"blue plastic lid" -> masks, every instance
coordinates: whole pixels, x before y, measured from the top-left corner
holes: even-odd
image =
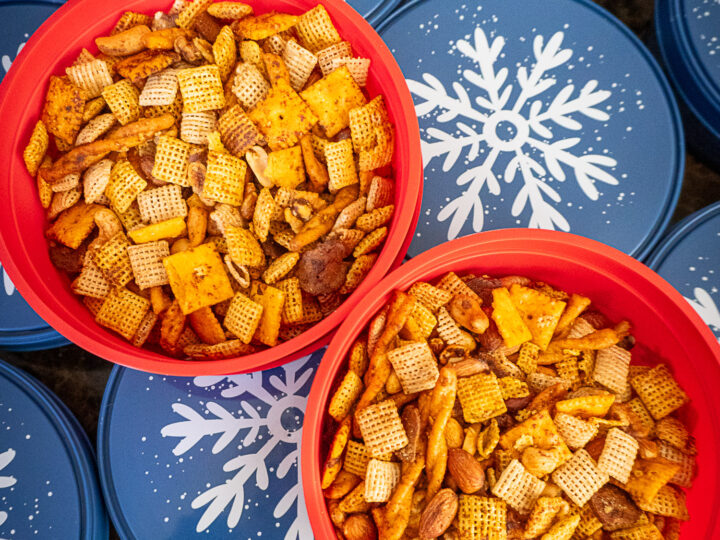
[[[713,331],[720,342],[720,201],[690,215],[675,226],[663,240],[646,263],[674,286],[688,301]]]
[[[308,395],[315,370],[323,354],[322,350],[278,368],[249,374],[187,378],[160,376],[118,367],[114,367],[105,392],[98,427],[98,459],[102,486],[113,524],[123,540],[156,538],[195,539],[204,532],[214,539],[263,538],[301,540],[313,538],[303,498],[299,467],[301,429]]]
[[[376,26],[391,14],[394,9],[400,4],[401,0],[347,0],[347,2],[367,20],[371,25]]]
[[[684,165],[683,135],[677,107],[669,87],[655,60],[634,35],[606,11],[587,0],[488,0],[480,3],[463,0],[430,0],[408,4],[380,26],[379,31],[399,62],[414,98],[420,123],[425,176],[423,207],[409,255],[413,256],[449,239],[483,230],[516,227],[559,229],[594,238],[641,259],[649,252],[670,219],[680,189]]]
[[[0,287],[0,349],[24,351],[46,349],[65,345],[70,342],[54,330],[32,310],[20,295],[0,265],[0,276],[2,283]],[[0,3],[0,82],[8,70],[11,63],[28,38],[57,8],[57,4],[28,2],[22,3]]]
[[[94,458],[87,438],[64,406],[59,406],[59,400],[38,382],[20,370],[0,361],[0,489],[0,538],[8,539],[53,538],[90,540],[108,538],[108,524],[96,475]]]
[[[716,0],[656,0],[655,20],[657,37],[664,60],[676,88],[695,115],[716,139],[720,139],[720,2]],[[720,150],[720,140],[706,142],[715,148]]]

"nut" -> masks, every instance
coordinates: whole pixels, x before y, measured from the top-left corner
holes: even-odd
[[[254,146],[245,152],[245,159],[248,165],[254,174],[259,183],[264,187],[273,187],[273,182],[265,176],[265,172],[268,162],[268,155],[262,147],[258,146]]]
[[[479,301],[471,295],[457,294],[450,301],[448,305],[448,310],[451,316],[461,325],[474,333],[481,334],[486,331],[489,325],[489,319],[482,309]]]
[[[455,362],[451,362],[450,365],[455,371],[458,378],[473,376],[479,373],[488,372],[489,368],[488,364],[483,360],[475,358],[467,358]]]
[[[559,457],[557,452],[553,449],[543,449],[535,447],[528,447],[523,452],[521,458],[521,462],[525,467],[528,472],[539,478],[551,473],[559,464]]]
[[[398,458],[405,462],[411,462],[415,460],[416,455],[418,448],[420,436],[420,416],[418,408],[410,404],[403,410],[401,418],[402,422],[404,428],[409,442],[406,446],[395,452]]]
[[[460,423],[454,418],[449,418],[445,430],[445,438],[448,448],[460,448],[464,440],[464,431]]]
[[[365,514],[354,514],[347,518],[344,524],[342,530],[346,540],[373,540],[377,539],[377,530],[371,518]]]
[[[436,538],[443,534],[449,527],[457,514],[458,506],[458,496],[450,489],[446,488],[439,491],[428,504],[421,516],[418,531],[419,538],[423,540]]]
[[[466,494],[472,494],[479,490],[484,486],[485,478],[484,470],[477,460],[468,452],[460,448],[453,448],[448,450],[448,470],[462,492]]]
[[[645,459],[650,459],[654,458],[658,456],[658,446],[656,442],[651,440],[642,438],[637,439],[639,445],[638,454],[640,458]]]

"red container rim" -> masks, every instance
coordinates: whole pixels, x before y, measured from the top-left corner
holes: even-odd
[[[720,446],[720,427],[716,421],[720,414],[720,396],[713,384],[720,380],[720,350],[712,332],[692,308],[672,286],[648,267],[618,250],[590,239],[563,232],[525,229],[505,229],[470,235],[438,246],[414,258],[384,278],[372,291],[367,301],[357,305],[336,332],[318,368],[309,396],[303,427],[301,465],[304,495],[315,538],[334,538],[334,531],[320,485],[323,446],[327,405],[332,387],[340,370],[345,364],[347,351],[370,319],[387,300],[394,289],[405,289],[417,280],[430,280],[458,267],[462,263],[499,275],[522,274],[552,282],[549,277],[534,276],[533,265],[545,262],[545,274],[550,275],[564,264],[573,264],[603,276],[606,282],[633,295],[631,300],[651,305],[670,332],[686,345],[687,358],[693,358],[693,369],[703,370],[703,377],[696,376],[701,395],[690,395],[690,399],[700,399],[711,408],[705,412],[706,437],[714,442],[699,449],[703,462],[698,465],[705,489],[697,488],[693,502],[703,498],[702,516],[692,514],[684,529],[696,519],[705,521],[704,529],[690,531],[692,538],[720,538],[720,523],[717,518],[720,507],[720,469],[711,452]],[[599,290],[593,292],[577,290],[588,293],[596,306],[615,301],[596,297]],[[484,267],[483,257],[502,258],[502,263],[493,262]]]
[[[0,199],[0,260],[22,296],[43,319],[66,338],[90,352],[112,362],[143,371],[182,376],[240,373],[273,367],[300,357],[327,343],[331,334],[352,309],[386,273],[401,263],[412,238],[422,202],[422,170],[419,130],[413,102],[399,66],[378,34],[357,12],[342,0],[322,0],[341,33],[352,45],[357,54],[372,59],[368,84],[369,95],[383,93],[396,131],[394,166],[396,183],[396,209],[385,244],[374,266],[362,284],[335,312],[303,334],[275,347],[242,357],[211,361],[189,361],[174,359],[146,349],[138,349],[96,324],[81,302],[70,292],[67,279],[49,273],[60,273],[51,266],[42,234],[44,219],[32,209],[41,209],[35,192],[35,182],[26,171],[22,159],[22,151],[40,114],[48,78],[70,64],[83,46],[93,51],[92,38],[107,34],[122,13],[129,10],[148,12],[169,8],[170,0],[72,0],[58,9],[33,35],[19,54],[0,86],[0,115],[5,124],[0,136],[0,159],[7,169],[0,179],[0,189],[5,196]],[[298,14],[318,4],[315,0],[256,0],[251,3],[259,13],[273,9]],[[33,199],[24,183],[30,183]]]

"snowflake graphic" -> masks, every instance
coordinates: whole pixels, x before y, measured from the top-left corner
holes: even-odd
[[[308,388],[317,360],[314,354],[283,366],[284,380],[272,371],[239,375],[195,377],[193,385],[203,388],[212,388],[222,383],[227,383],[219,395],[224,398],[238,398],[241,411],[236,415],[217,403],[207,401],[201,413],[182,403],[173,403],[172,410],[184,419],[166,426],[161,429],[162,437],[178,437],[179,441],[172,451],[177,456],[184,454],[206,437],[218,436],[212,447],[212,454],[218,454],[239,439],[237,448],[240,452],[224,463],[223,472],[231,473],[224,483],[209,487],[192,501],[191,507],[196,510],[205,508],[196,525],[196,532],[206,531],[227,509],[226,524],[231,530],[238,525],[246,504],[245,489],[253,478],[258,489],[265,491],[274,483],[283,487],[284,496],[277,502],[272,515],[279,520],[295,507],[297,516],[286,532],[284,540],[300,540],[313,538],[302,494],[300,463],[301,415],[306,407]],[[267,461],[272,456],[282,458],[276,468],[268,470]],[[250,404],[249,400],[258,400],[268,407],[261,412]],[[290,472],[296,464],[296,479]]]
[[[8,55],[3,55],[0,57],[0,61],[6,74],[8,72],[12,64],[13,59]],[[22,41],[18,46],[15,55],[16,57],[21,51],[26,43]],[[25,34],[25,38],[29,37],[29,34]]]
[[[517,218],[529,207],[530,213],[527,226],[535,228],[570,230],[570,224],[558,209],[562,197],[547,179],[564,182],[570,173],[587,198],[595,202],[600,196],[596,183],[616,185],[620,182],[608,171],[617,165],[616,160],[604,153],[581,153],[575,148],[582,139],[570,135],[583,129],[582,117],[598,122],[609,121],[609,115],[597,107],[610,97],[611,91],[599,89],[597,80],[591,80],[578,90],[569,82],[553,95],[550,90],[560,86],[552,75],[553,70],[569,61],[574,51],[562,47],[564,33],[558,31],[546,42],[541,34],[534,38],[532,50],[534,62],[531,66],[519,65],[514,84],[509,81],[509,68],[500,66],[503,59],[506,39],[499,35],[490,41],[482,28],[476,27],[473,43],[460,38],[453,47],[465,58],[471,61],[474,69],[463,69],[462,78],[473,88],[472,93],[458,81],[453,82],[449,91],[438,78],[426,72],[422,75],[423,81],[407,80],[410,90],[416,97],[416,114],[420,117],[435,114],[438,123],[454,123],[455,131],[430,127],[425,131],[422,152],[424,167],[436,158],[444,157],[442,168],[447,173],[463,155],[467,165],[456,179],[457,186],[466,186],[463,193],[449,202],[438,214],[437,219],[442,222],[450,220],[447,239],[455,239],[472,214],[472,227],[478,233],[484,226],[483,189],[497,197],[501,192],[500,178],[510,185],[519,175],[521,184],[514,197],[510,213]],[[501,176],[495,170],[500,154],[508,154],[510,159]]]
[[[11,296],[15,291],[14,285],[7,274],[5,270],[0,263],[0,270],[2,273],[2,278],[4,290],[7,296]]]
[[[13,449],[9,449],[0,454],[0,471],[6,468],[13,460],[16,454],[16,453]],[[15,485],[17,481],[15,477],[11,476],[4,476],[0,475],[0,489],[9,488]],[[0,511],[0,526],[2,526],[6,521],[8,517],[8,513],[4,511]]]
[[[704,289],[696,286],[693,290],[694,298],[685,298],[703,320],[715,333],[720,344],[720,310],[708,292]]]

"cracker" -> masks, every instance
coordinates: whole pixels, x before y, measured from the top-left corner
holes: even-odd
[[[128,239],[123,232],[119,232],[106,242],[92,249],[91,254],[94,262],[103,273],[105,277],[113,286],[122,287],[131,281],[133,277],[132,266],[126,249],[131,245]]]
[[[399,416],[396,404],[392,399],[368,406],[355,414],[357,424],[362,434],[369,456],[376,458],[380,458],[385,455],[405,447],[409,442]]]
[[[244,155],[246,151],[256,145],[261,145],[265,143],[262,135],[255,125],[245,113],[240,105],[235,105],[226,111],[220,116],[217,126],[223,145],[233,154],[238,157]]]
[[[249,110],[253,108],[266,97],[271,87],[257,66],[248,62],[243,62],[237,65],[232,91],[245,109]]]
[[[627,402],[627,405],[635,415],[637,420],[640,424],[645,434],[650,435],[654,432],[655,426],[655,422],[652,417],[652,416],[639,398],[636,397]]]
[[[283,52],[282,57],[290,76],[290,85],[296,91],[300,91],[304,86],[310,75],[318,62],[317,58],[313,53],[301,46],[295,41],[290,40],[287,44]]]
[[[492,489],[492,494],[502,499],[510,506],[522,514],[526,514],[530,512],[537,499],[545,488],[545,483],[526,471],[523,465],[515,458],[503,471]]]
[[[163,264],[162,260],[170,254],[168,242],[164,241],[151,242],[132,246],[128,246],[127,250],[135,280],[139,288],[142,290],[152,287],[160,286],[168,284],[168,280],[167,273]]]
[[[510,289],[511,301],[521,316],[526,326],[532,334],[532,341],[543,350],[547,349],[556,327],[565,308],[566,302],[556,300],[539,291],[513,283]]]
[[[263,53],[258,42],[246,40],[241,42],[239,46],[240,56],[242,61],[254,65],[261,73],[265,77],[267,73],[263,57]]]
[[[330,17],[323,5],[317,5],[312,9],[304,13],[297,22],[295,28],[303,45],[311,51],[315,52],[324,49],[333,44],[341,42],[341,38],[334,26]]]
[[[348,58],[352,58],[352,48],[350,43],[346,41],[341,41],[318,51],[317,54],[318,63],[324,77],[334,70],[333,63],[334,59]]]
[[[399,379],[405,394],[410,394],[434,388],[439,376],[439,372],[436,359],[426,342],[417,342],[398,347],[388,352],[388,358],[394,369]]]
[[[413,284],[408,291],[409,294],[413,296],[429,310],[433,313],[446,304],[452,299],[453,294],[440,288],[434,286],[428,283],[418,281]]]
[[[557,468],[551,475],[553,480],[573,503],[580,507],[584,506],[597,491],[601,487],[609,480],[608,474],[599,469],[592,457],[583,449],[576,451],[572,458]]]
[[[230,1],[222,1],[220,2],[212,3],[207,9],[207,13],[219,19],[240,19],[253,14],[253,8],[246,4],[240,2]]]
[[[137,201],[141,217],[144,222],[156,223],[178,217],[185,217],[188,213],[187,205],[182,195],[182,188],[178,185],[172,184],[168,184],[163,186],[144,191],[137,195]]]
[[[642,374],[631,378],[630,383],[648,410],[656,420],[661,419],[682,406],[690,400],[674,379],[667,367],[662,364]]]
[[[289,252],[282,255],[270,263],[267,269],[263,273],[262,277],[266,284],[274,284],[289,273],[296,265],[300,257],[298,253]]]
[[[577,415],[587,417],[593,416],[598,417],[604,417],[615,400],[614,394],[604,393],[603,394],[585,395],[559,401],[555,404],[556,411],[573,415]]]
[[[104,299],[109,294],[111,287],[109,283],[102,272],[93,261],[91,257],[86,257],[81,272],[72,282],[71,288],[74,293],[79,295],[101,299]]]
[[[657,494],[660,489],[669,482],[680,469],[680,464],[660,457],[649,459],[636,459],[633,466],[630,476],[625,486],[626,490],[638,504],[650,504]]]
[[[207,161],[207,166],[202,194],[204,198],[231,205],[240,206],[243,201],[247,164],[241,159],[229,154],[209,151]]]
[[[383,97],[379,95],[366,105],[357,107],[350,110],[348,115],[353,145],[358,155],[358,166],[361,171],[371,171],[385,166],[391,163],[395,145],[395,134],[386,109]],[[343,71],[350,73],[347,67],[343,66],[332,73],[337,73]]]
[[[522,344],[532,339],[532,334],[525,324],[522,317],[513,304],[509,291],[505,287],[500,287],[492,290],[493,299],[492,308],[493,306],[492,318],[496,323],[498,330],[504,341],[506,347],[511,348]]]
[[[199,67],[177,70],[176,75],[183,101],[183,113],[193,113],[221,109],[225,106],[225,96],[219,69],[217,65],[205,65]]]
[[[357,374],[352,371],[348,371],[343,378],[339,386],[333,395],[328,406],[328,414],[338,422],[340,422],[347,416],[362,392],[364,387],[361,379]]]
[[[639,447],[638,440],[617,428],[610,428],[607,434],[603,450],[598,460],[598,468],[606,473],[611,477],[623,483],[627,482],[635,460]]]
[[[249,230],[238,227],[226,227],[225,236],[227,241],[229,253],[232,259],[237,265],[258,267],[263,265],[264,261],[264,254],[260,245],[255,237]]]
[[[118,333],[130,341],[134,336],[150,307],[150,302],[124,288],[120,287],[111,290],[102,305],[96,316],[97,323]]]
[[[631,352],[616,346],[608,347],[610,348],[598,350],[595,357],[595,364],[593,374],[593,380],[617,394],[622,394],[627,387],[627,381],[631,356]]]
[[[187,176],[187,170],[189,163],[189,157],[191,145],[184,141],[168,135],[163,135],[159,137],[155,157],[154,164],[151,175],[160,180],[186,187],[190,185]]]
[[[309,107],[317,117],[320,125],[325,131],[326,136],[330,138],[335,136],[342,130],[351,125],[351,111],[356,110],[368,103],[362,91],[353,78],[346,66],[342,66],[301,92],[302,99],[306,101]],[[351,142],[355,145],[355,139]]]
[[[176,74],[176,70],[168,69],[163,71],[149,76],[139,96],[139,105],[143,107],[156,106],[170,106],[175,103],[178,92],[178,82]]]
[[[271,347],[276,345],[279,334],[279,330],[281,325],[282,313],[285,298],[283,292],[279,289],[271,286],[267,286],[262,290],[262,294],[254,294],[251,299],[263,306],[263,310],[260,323],[254,335],[254,339],[266,345]]]
[[[166,257],[163,261],[171,288],[184,314],[188,314],[203,307],[210,306],[231,298],[234,293],[222,261],[212,244],[203,244],[187,251],[177,253]]]
[[[268,12],[257,16],[250,16],[234,22],[233,27],[234,32],[245,39],[256,40],[262,40],[288,30],[297,23],[299,17],[285,13]]]
[[[286,81],[278,80],[273,88],[269,91],[267,95],[248,115],[265,137],[271,150],[286,148],[296,145],[299,140],[299,134],[307,133],[318,121],[318,119],[306,102],[294,91]]]
[[[196,113],[183,113],[181,118],[180,137],[185,142],[198,145],[208,145],[207,135],[214,131],[217,123],[216,114],[212,111],[207,111]]]
[[[365,488],[364,497],[366,502],[371,503],[387,502],[390,498],[396,486],[400,482],[401,470],[399,464],[379,460],[372,458],[368,464],[365,479]]]
[[[237,293],[233,299],[224,320],[224,326],[244,343],[250,343],[259,324],[262,316],[263,306],[251,300],[246,296],[241,293]]]
[[[87,99],[87,93],[81,88],[73,84],[68,77],[51,76],[41,119],[48,132],[56,136],[56,144],[63,143],[68,147],[72,146],[83,122],[85,103]]]
[[[555,424],[560,434],[566,443],[573,451],[583,447],[598,434],[598,429],[597,425],[565,413],[557,413],[554,419]]]
[[[354,249],[353,256],[356,258],[374,251],[381,246],[387,236],[388,232],[387,227],[382,227],[377,229],[363,238]]]
[[[457,386],[457,395],[462,407],[465,421],[469,423],[482,422],[507,412],[507,410],[497,378],[493,373],[480,373],[475,376],[459,378]]]
[[[293,189],[305,181],[305,171],[302,153],[300,146],[294,146],[289,148],[275,151],[269,153],[265,173],[266,177],[276,186],[283,188]]]
[[[120,124],[125,125],[140,118],[139,90],[127,79],[123,79],[118,82],[107,86],[102,91],[102,96],[113,114]]]
[[[367,58],[359,58],[346,57],[333,59],[331,65],[332,65],[331,72],[343,66],[347,68],[357,85],[361,87],[365,87],[367,82],[368,74],[371,63],[371,60]]]
[[[461,494],[459,498],[457,526],[461,538],[469,540],[507,540],[507,511],[505,501],[497,498]]]

